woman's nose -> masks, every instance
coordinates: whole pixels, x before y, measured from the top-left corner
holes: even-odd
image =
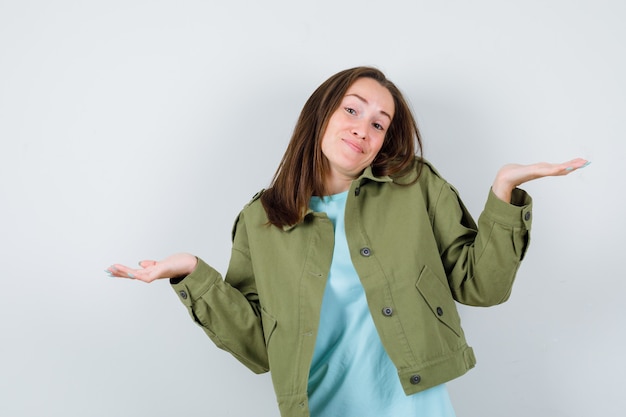
[[[356,121],[352,127],[352,134],[357,137],[365,139],[367,129],[366,122],[362,121]]]

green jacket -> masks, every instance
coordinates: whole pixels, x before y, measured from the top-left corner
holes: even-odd
[[[531,199],[523,190],[515,189],[511,205],[501,201],[491,192],[476,226],[453,187],[440,177],[431,165],[424,163],[418,182],[407,185],[415,174],[393,181],[388,177],[375,177],[369,168],[351,184],[345,210],[345,230],[352,261],[364,287],[372,317],[386,351],[397,368],[400,381],[407,396],[461,376],[476,364],[473,351],[466,342],[454,301],[479,307],[503,303],[509,297],[516,272],[528,246],[531,221]],[[254,372],[261,373],[270,370],[281,416],[308,416],[307,383],[318,327],[321,304],[333,254],[334,232],[331,222],[324,213],[309,211],[301,223],[283,228],[268,226],[265,212],[258,199],[260,192],[240,213],[233,230],[232,256],[225,278],[201,260],[193,273],[171,284],[190,314],[217,346],[229,352]]]

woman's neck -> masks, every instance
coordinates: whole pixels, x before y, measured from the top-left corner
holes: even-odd
[[[354,178],[345,176],[335,175],[328,175],[326,178],[324,185],[325,185],[325,193],[328,195],[332,195],[341,193],[346,191],[349,189]]]

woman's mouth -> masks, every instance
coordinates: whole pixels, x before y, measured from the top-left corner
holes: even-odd
[[[358,153],[363,153],[363,149],[357,142],[347,139],[342,139],[351,149]]]

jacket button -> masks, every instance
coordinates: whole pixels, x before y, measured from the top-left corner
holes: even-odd
[[[369,249],[371,248],[365,247],[360,250],[360,254],[365,257],[369,257],[371,254],[371,250]]]
[[[416,385],[420,383],[421,382],[421,378],[419,374],[418,376],[417,374],[410,377],[410,383],[414,385]]]
[[[354,196],[359,196],[360,192],[360,187],[357,187],[355,190],[354,194],[356,195]]]
[[[187,299],[188,295],[187,294],[184,290],[181,290],[179,293],[180,297],[183,299]]]
[[[527,221],[529,221],[531,217],[531,212],[526,212],[524,216],[524,219]]]
[[[443,309],[441,307],[437,307],[436,310],[437,315],[439,316],[443,316]]]
[[[390,307],[384,307],[382,310],[382,314],[385,316],[389,317],[392,316],[393,313],[393,309]]]

